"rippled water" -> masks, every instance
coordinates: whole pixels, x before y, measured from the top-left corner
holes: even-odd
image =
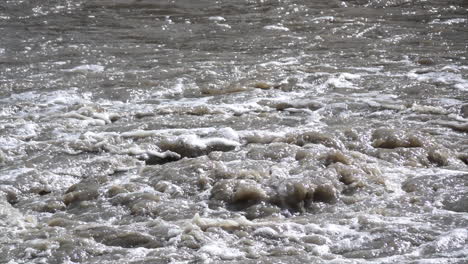
[[[360,0],[350,1],[262,0],[178,1],[134,0],[3,0],[0,5],[0,263],[426,263],[468,263],[468,5],[467,1],[403,0]]]

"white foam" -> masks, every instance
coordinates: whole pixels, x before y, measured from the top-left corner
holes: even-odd
[[[279,236],[278,232],[273,229],[274,228],[268,227],[259,227],[261,228],[257,228],[253,233],[253,235],[263,236],[267,237],[274,238]]]
[[[220,16],[212,16],[208,18],[210,21],[222,22],[227,20],[223,17],[221,16]]]
[[[231,219],[209,218],[202,218],[197,214],[192,218],[192,223],[202,228],[203,229],[205,229],[209,227],[214,227],[229,228],[229,229],[238,227],[245,226],[253,225],[253,223],[245,218],[246,217],[242,217],[235,219]]]
[[[74,118],[81,120],[82,121],[78,123],[81,127],[96,126],[102,126],[106,125],[106,122],[103,120],[99,119],[95,119],[77,114],[72,114],[70,115],[65,115],[65,117],[69,117]]]
[[[223,137],[227,139],[232,140],[238,142],[240,141],[240,137],[238,133],[233,129],[229,127],[225,127],[227,128],[223,128],[219,129],[218,133]]]
[[[167,141],[174,144],[180,144],[188,146],[194,148],[206,149],[208,147],[205,141],[199,138],[198,136],[193,134],[188,134],[190,135],[184,135],[176,138],[170,139]]]
[[[454,85],[455,88],[462,90],[468,90],[468,80],[464,79],[462,75],[463,74],[451,72],[431,72],[420,74],[414,71],[412,71],[407,74],[408,78],[409,77],[417,80],[421,82],[438,82],[446,84],[450,84]]]
[[[40,127],[36,124],[32,123],[28,123],[16,129],[15,137],[19,138],[23,140],[28,140],[33,138],[37,136],[37,132],[36,132],[39,128]]]
[[[129,259],[136,260],[140,259],[144,259],[148,254],[151,250],[147,248],[143,247],[135,247],[137,248],[132,248],[129,252]]]
[[[468,82],[464,82],[466,83],[459,83],[454,85],[454,87],[460,90],[464,91],[468,91]]]
[[[132,147],[126,150],[125,153],[131,155],[136,155],[134,156],[144,154],[146,153],[146,151],[142,149],[138,146],[133,146],[135,147]]]
[[[0,233],[2,233],[2,236],[8,237],[8,233],[12,233],[19,229],[24,229],[28,227],[30,228],[37,225],[37,219],[33,216],[25,215],[19,210],[15,208],[9,203],[5,199],[0,199]]]
[[[437,237],[434,241],[429,242],[422,245],[409,255],[416,257],[422,257],[428,254],[434,254],[457,257],[461,256],[465,256],[468,251],[467,243],[468,239],[468,231],[465,229],[458,228],[450,231]],[[433,263],[423,261],[421,263]],[[442,260],[446,261],[447,257]],[[433,262],[436,263],[443,263],[441,262]]]
[[[4,150],[14,150],[19,148],[19,147],[22,143],[23,142],[13,137],[9,137],[1,136],[0,139],[0,148]]]
[[[181,228],[177,226],[174,226],[169,229],[167,235],[168,233],[168,237],[176,237],[183,233],[183,229],[182,231]]]
[[[322,227],[325,232],[329,234],[338,235],[347,235],[354,234],[357,232],[353,230],[348,226],[344,225],[340,225],[334,224],[328,223],[330,224],[326,224]]]
[[[354,36],[357,37],[361,37],[368,32],[373,30],[378,26],[374,25],[370,27],[365,29]]]
[[[343,78],[347,80],[353,80],[361,78],[361,75],[357,74],[347,73],[341,73],[340,76],[340,78]]]
[[[264,29],[268,30],[285,31],[289,31],[289,28],[286,27],[281,24],[276,24],[278,25],[270,25],[264,26]]]
[[[320,256],[331,253],[330,252],[330,249],[328,245],[314,245],[313,249],[312,250],[313,253]]]
[[[231,260],[244,257],[245,253],[240,251],[239,249],[226,246],[223,242],[218,241],[214,243],[211,243],[200,248],[199,252],[204,253],[206,253],[212,256],[216,256],[224,260]]]
[[[453,18],[455,19],[451,19],[445,20],[443,21],[439,19],[435,19],[428,24],[443,24],[450,25],[455,24],[466,23],[468,20],[465,18]]]
[[[98,133],[90,131],[86,131],[85,133],[81,134],[82,135],[78,138],[82,139],[91,140],[96,142],[98,141],[102,141],[107,139],[110,137],[117,137],[119,134],[116,132],[100,132]],[[69,139],[75,139],[77,138],[73,137]]]
[[[215,137],[201,138],[197,135],[193,134],[187,134],[176,137],[172,137],[165,139],[165,143],[172,145],[177,145],[192,149],[204,150],[214,146],[220,146],[220,145],[228,147],[235,147],[240,146],[240,143],[236,141],[224,138],[219,137]]]
[[[382,41],[393,44],[393,45],[397,44],[406,39],[412,36],[409,34],[402,34],[400,35],[395,35],[391,37],[383,39]]]
[[[66,70],[64,71],[71,72],[80,72],[84,73],[88,72],[92,72],[96,73],[103,72],[105,68],[104,66],[95,64],[86,64],[84,65],[80,65],[68,70]]]
[[[0,180],[5,181],[16,181],[16,178],[21,175],[25,174],[29,172],[34,171],[34,169],[30,168],[19,168],[12,170],[5,172],[7,171],[3,171],[0,175]]]
[[[221,27],[228,29],[231,29],[232,28],[229,24],[217,23],[218,26]]]
[[[118,115],[114,113],[101,113],[93,112],[92,115],[93,118],[99,119],[104,121],[106,125],[107,124],[113,123],[112,122],[111,120],[117,117],[118,117]]]
[[[468,239],[468,230],[466,229],[454,229],[449,232],[439,237],[434,241],[430,243],[430,245],[435,248],[433,249],[437,252],[441,252],[462,247],[466,247],[466,242]]]
[[[204,146],[221,145],[235,147],[240,146],[240,143],[236,141],[224,138],[214,137],[213,138],[209,138],[198,140],[199,139],[195,139],[195,144],[199,144],[201,142]]]
[[[326,83],[330,86],[337,88],[356,88],[353,83],[349,81],[342,77],[333,77],[329,79],[328,79]]]
[[[149,137],[157,135],[157,131],[151,131],[153,130],[148,131],[142,130],[137,130],[135,131],[131,131],[122,133],[121,136],[125,138],[126,137],[136,138],[140,138]]]
[[[382,71],[384,68],[384,66],[379,66],[375,67],[353,67],[349,69],[352,69],[357,70],[370,72],[374,73]]]
[[[416,112],[423,113],[436,114],[443,115],[448,114],[448,111],[445,109],[441,107],[433,106],[421,105],[417,104],[413,104],[413,105],[411,108],[411,110]]]
[[[273,142],[275,139],[284,137],[286,133],[282,132],[261,131],[259,130],[246,130],[248,131],[243,131],[239,132],[240,138],[249,142],[267,144]]]
[[[310,20],[316,23],[322,23],[323,21],[332,22],[336,19],[332,16],[324,16],[320,17],[317,17]]]
[[[1,99],[0,98],[0,102],[15,103],[30,102],[27,107],[35,108],[39,107],[45,109],[49,113],[58,112],[65,106],[73,105],[78,104],[85,104],[90,103],[88,93],[81,93],[77,88],[70,88],[72,89],[41,93],[33,92],[26,92],[22,93],[14,94],[7,98]]]

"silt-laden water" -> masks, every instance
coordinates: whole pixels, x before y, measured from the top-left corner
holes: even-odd
[[[216,1],[88,0],[66,1],[4,0],[0,5],[0,263],[435,263],[468,263],[468,5],[466,1],[404,0],[307,1],[303,0],[224,0]]]

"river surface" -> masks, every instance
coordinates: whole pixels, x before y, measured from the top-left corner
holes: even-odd
[[[463,0],[217,0],[1,0],[0,11],[0,263],[287,263],[468,263],[468,2]]]

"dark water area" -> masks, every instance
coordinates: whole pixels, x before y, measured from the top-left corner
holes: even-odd
[[[35,1],[7,0],[0,2],[0,243],[0,263],[419,263],[468,263],[468,1],[399,0],[314,1],[296,0],[249,0],[189,1],[121,0]]]

